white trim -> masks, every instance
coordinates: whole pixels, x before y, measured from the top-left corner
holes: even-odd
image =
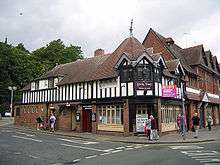
[[[214,98],[219,99],[219,96],[215,94],[209,93],[207,93],[208,97],[210,97]]]
[[[195,88],[186,87],[186,91],[191,93],[200,94],[200,90],[194,89]]]

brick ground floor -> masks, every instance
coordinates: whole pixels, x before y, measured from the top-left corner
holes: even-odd
[[[200,118],[200,127],[201,127],[205,128],[207,125],[207,119],[208,115],[211,115],[213,120],[212,125],[216,125],[220,124],[220,108],[219,104],[203,102],[199,101],[195,101],[192,100],[188,101],[186,105],[187,123],[189,129],[193,128],[192,127],[192,118],[194,113],[198,113],[198,115]]]
[[[99,101],[83,102],[64,102],[32,104],[15,105],[15,124],[28,126],[37,128],[36,118],[41,116],[44,121],[48,121],[49,115],[53,112],[57,118],[55,128],[57,130],[69,131],[84,132],[91,132],[97,134],[110,134],[127,136],[136,133],[143,133],[143,122],[151,115],[153,115],[157,122],[158,128],[160,133],[177,130],[176,119],[178,114],[182,112],[183,105],[181,100],[177,100],[156,98],[149,98],[139,97],[141,98],[117,99],[107,99]],[[213,115],[213,124],[219,124],[219,106],[210,104],[203,111],[195,109],[194,103],[190,103],[185,105],[188,128],[191,128],[191,118],[194,112],[198,112],[200,116],[202,111],[204,118],[203,122],[205,122],[205,117],[208,113]]]

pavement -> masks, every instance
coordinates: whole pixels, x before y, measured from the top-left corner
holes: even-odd
[[[47,131],[41,130],[37,130],[33,128],[31,128],[20,126],[14,126],[13,123],[13,118],[3,118],[0,122],[0,126],[6,126],[6,125],[15,127],[19,129],[22,129],[27,130],[33,132],[37,132],[47,134],[52,134],[66,136],[71,137],[75,137],[87,139],[103,141],[120,142],[126,143],[145,144],[162,144],[183,143],[198,143],[203,142],[220,141],[220,125],[214,126],[210,132],[207,128],[205,128],[199,129],[199,134],[198,138],[194,138],[193,136],[194,132],[189,131],[186,133],[186,137],[184,141],[183,137],[177,132],[172,132],[164,134],[163,135],[159,137],[159,140],[153,141],[149,141],[146,136],[137,136],[133,135],[126,137],[122,136],[104,135],[88,133],[80,133],[68,131],[55,131],[54,133]]]

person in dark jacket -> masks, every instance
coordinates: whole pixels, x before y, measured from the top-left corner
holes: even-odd
[[[196,112],[192,118],[192,120],[193,126],[195,131],[194,138],[198,138],[198,132],[200,120],[200,118],[199,118],[197,113]]]
[[[157,124],[155,118],[154,119],[153,115],[150,116],[151,125],[151,129],[150,140],[157,140],[158,137],[157,132]]]

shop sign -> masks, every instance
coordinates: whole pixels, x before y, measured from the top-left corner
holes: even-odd
[[[96,113],[92,113],[92,122],[96,122]]]
[[[79,122],[80,120],[80,113],[76,113],[76,121]]]
[[[148,119],[148,116],[145,114],[136,114],[136,132],[144,132],[144,127],[145,123]]]
[[[151,82],[139,81],[137,82],[135,82],[136,91],[137,90],[152,90],[152,83]]]
[[[162,97],[176,97],[177,96],[176,85],[166,85],[168,86],[163,85],[162,88]]]
[[[92,106],[90,105],[85,105],[83,106],[82,106],[85,110],[90,109],[92,109]]]

